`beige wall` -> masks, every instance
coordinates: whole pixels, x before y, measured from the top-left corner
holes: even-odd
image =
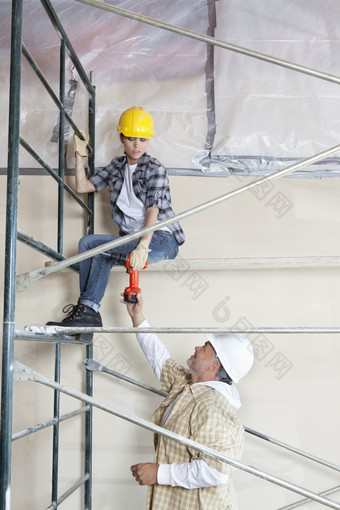
[[[194,258],[223,258],[333,256],[339,253],[338,219],[339,213],[339,181],[327,179],[321,181],[287,179],[276,182],[270,194],[262,200],[248,192],[182,222],[188,239],[179,254],[189,265],[177,280],[171,272],[143,272],[140,277],[148,320],[154,326],[232,326],[242,320],[253,326],[337,326],[339,294],[338,269],[259,269],[211,271],[191,270],[189,261]],[[243,405],[239,413],[244,425],[334,463],[338,462],[337,440],[339,425],[337,402],[339,344],[337,335],[268,335],[264,339],[269,352],[263,359],[260,351],[251,374],[238,385]],[[94,462],[93,507],[98,510],[143,508],[145,492],[130,476],[129,467],[133,462],[152,460],[152,434],[98,410],[94,410]],[[50,492],[51,431],[47,430],[13,443],[13,509],[39,509],[47,505]],[[336,485],[336,473],[246,434],[243,462],[319,492]],[[63,305],[77,300],[78,282],[76,273],[66,271],[39,280],[24,292],[16,294],[16,328],[20,329],[29,324],[43,324],[48,320],[58,318]],[[55,248],[56,186],[48,176],[22,176],[20,180],[18,224],[21,229]],[[132,336],[105,334],[94,336],[95,357],[108,366],[152,385],[158,385]],[[94,392],[96,398],[127,412],[149,419],[160,398],[98,373],[95,377]],[[246,183],[237,179],[170,177],[174,208],[179,212]],[[52,391],[33,383],[15,383],[14,432],[52,417]],[[234,472],[241,508],[253,507],[270,510],[296,500],[300,497],[244,472]],[[81,417],[61,425],[61,493],[80,476],[82,441]],[[113,273],[101,309],[105,326],[129,326],[129,320],[118,296],[127,284],[128,276],[122,271]],[[14,357],[49,377],[53,376],[53,344],[17,341]],[[73,345],[62,345],[62,383],[82,390],[84,348]],[[76,254],[77,242],[83,231],[82,213],[66,199],[65,255]],[[163,335],[163,340],[172,354],[184,363],[194,346],[202,342],[202,335]],[[47,258],[18,243],[18,274],[43,266]],[[103,216],[108,214],[105,195],[96,197],[96,232],[110,232],[113,225]],[[291,208],[280,218],[280,212],[270,205],[270,198],[280,191],[291,202]],[[80,405],[68,397],[62,397],[62,411],[66,412]],[[80,508],[79,495],[75,494],[62,506],[68,509]],[[280,356],[285,358],[287,372],[274,363]],[[5,177],[1,177],[1,206],[5,200]],[[1,214],[2,232],[5,226],[4,209]]]

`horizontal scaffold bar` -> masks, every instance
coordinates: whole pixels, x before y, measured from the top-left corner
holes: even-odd
[[[70,335],[64,334],[61,331],[59,334],[50,332],[44,333],[34,332],[27,330],[21,331],[14,331],[14,338],[18,340],[23,340],[40,341],[54,343],[63,343],[74,344],[85,345],[92,342],[78,339],[76,334]]]
[[[30,427],[26,429],[16,433],[12,434],[12,441],[20,439],[27,436],[39,431],[63,422],[70,419],[74,417],[85,413],[90,410],[90,406],[85,406],[81,408],[66,414],[62,416],[54,418],[45,422]]]
[[[212,177],[216,178],[227,179],[231,177],[238,176],[251,179],[255,176],[261,176],[268,175],[274,171],[274,168],[264,170],[259,165],[254,168],[254,164],[251,168],[246,167],[246,163],[244,163],[244,168],[233,168],[221,163],[219,169],[214,168],[204,172],[200,169],[177,167],[166,167],[167,174],[170,176],[187,176],[211,179]],[[292,174],[287,175],[286,178],[309,179],[340,178],[340,168],[332,168],[326,164],[324,160],[319,164],[320,168],[309,167],[307,170],[297,171]],[[45,172],[40,167],[19,167],[19,175],[42,176],[46,176]],[[74,176],[74,168],[66,168],[65,175]],[[7,167],[0,167],[0,175],[7,175]],[[264,157],[256,156],[252,156],[251,162]],[[277,157],[271,156],[272,161],[283,160]],[[333,158],[337,163],[333,164],[339,166],[340,161],[339,158]],[[286,165],[291,164],[290,158],[287,158]],[[243,159],[243,156],[235,156],[235,158]],[[104,167],[96,167],[97,171]]]
[[[13,365],[13,373],[16,380],[21,381],[33,381],[42,384],[71,396],[97,408],[107,412],[148,430],[171,439],[235,467],[256,476],[311,499],[336,510],[340,510],[340,504],[311,491],[283,479],[270,474],[225,455],[217,451],[165,429],[139,417],[130,414],[97,400],[94,398],[53,381],[49,379],[30,368],[16,361]]]
[[[251,258],[190,259],[177,258],[172,260],[166,260],[151,264],[143,271],[143,275],[149,272],[166,271],[172,270],[182,272],[200,270],[212,271],[216,270],[233,270],[256,269],[276,269],[315,268],[336,268],[340,267],[340,256],[324,256],[322,257],[312,256],[310,257],[273,257]],[[121,266],[113,266],[112,271],[122,271]]]
[[[340,84],[340,77],[332,75],[281,59],[268,55],[243,47],[217,39],[211,36],[203,34],[193,31],[153,18],[134,12],[123,9],[107,3],[96,0],[77,0],[78,2],[107,11],[144,23],[184,36],[238,53],[254,58],[298,72],[338,84]]]
[[[119,334],[138,333],[182,334],[203,334],[207,333],[214,334],[228,333],[259,334],[340,334],[340,326],[332,327],[263,327],[245,328],[237,327],[233,328],[221,327],[152,327],[148,328],[120,327],[80,327],[76,328],[55,326],[37,325],[30,325],[24,330],[15,330],[14,335],[16,339],[30,339],[34,340],[35,335],[42,338],[45,334],[47,339],[50,337],[57,341],[57,335],[77,335],[81,333],[115,333]],[[67,341],[67,336],[62,338]]]
[[[140,230],[99,246],[90,250],[57,263],[51,266],[42,268],[16,276],[16,291],[21,291],[25,290],[30,286],[32,282],[65,268],[71,265],[113,248],[123,245],[146,234],[172,224],[223,202],[251,189],[255,188],[267,182],[280,178],[301,168],[306,167],[315,162],[324,159],[340,150],[340,144],[329,149],[265,177],[256,180],[250,183],[209,201],[199,205],[165,220],[159,222],[149,227],[145,227]]]

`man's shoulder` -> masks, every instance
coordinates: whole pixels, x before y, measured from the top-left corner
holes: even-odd
[[[183,366],[171,358],[168,358],[164,364],[163,367],[163,371],[164,375],[170,377],[175,380],[176,379],[182,379],[188,383],[189,379],[188,370]]]
[[[162,369],[161,382],[161,389],[168,392],[169,394],[174,395],[179,394],[190,381],[190,377],[187,370],[181,365],[171,358],[168,358],[165,362]]]
[[[230,434],[232,430],[234,434],[242,433],[243,428],[236,410],[227,399],[227,398],[218,391],[208,386],[200,385],[194,388],[195,406],[193,415],[194,419],[198,423],[208,423],[215,427],[221,427],[225,429],[225,433]]]
[[[192,386],[192,392],[195,398],[198,407],[202,409],[209,410],[209,409],[213,410],[226,411],[230,412],[235,413],[235,409],[224,395],[215,389],[207,385],[196,384]]]

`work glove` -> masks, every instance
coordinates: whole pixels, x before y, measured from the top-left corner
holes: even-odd
[[[148,253],[151,251],[148,247],[148,244],[146,240],[141,240],[135,249],[131,252],[130,257],[130,265],[132,269],[137,271],[143,269],[146,263],[148,257]]]
[[[74,148],[75,156],[77,152],[80,156],[84,157],[87,157],[87,149],[86,149],[89,139],[89,135],[85,133],[85,132],[81,130],[81,133],[85,139],[86,140],[81,140],[77,135],[75,132],[73,136]]]

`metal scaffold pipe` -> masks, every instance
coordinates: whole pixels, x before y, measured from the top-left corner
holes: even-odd
[[[23,137],[20,137],[20,143],[31,156],[51,175],[72,197],[88,214],[92,214],[92,212],[83,202],[79,197],[64,181],[39,155],[28,143]]]
[[[89,94],[96,94],[93,87],[70,41],[50,1],[51,0],[40,0],[53,26],[61,41],[64,41],[67,51],[81,79]]]
[[[164,397],[168,397],[168,393],[140,382],[113,370],[92,359],[85,358],[83,362],[87,369],[88,370],[94,372],[102,372],[149,391]],[[340,471],[340,466],[334,464],[301,450],[289,445],[288,444],[273,438],[265,434],[263,434],[248,427],[244,426],[245,432],[283,448],[329,468]]]
[[[149,265],[146,272],[157,272],[171,269],[172,270],[185,272],[189,270],[194,271],[202,270],[211,271],[231,270],[280,269],[311,268],[336,268],[340,267],[340,257],[336,256],[313,256],[309,257],[267,257],[245,258],[223,258],[185,259],[179,258],[161,261]],[[111,270],[116,272],[121,270],[121,266],[114,266]]]
[[[28,367],[18,362],[14,362],[13,368],[14,372],[14,377],[19,381],[33,381],[57,390],[82,401],[90,405],[114,415],[141,427],[180,443],[233,466],[244,471],[311,499],[336,510],[340,510],[340,504],[311,491],[278,477],[272,475],[263,471],[227,456],[217,451],[158,426],[148,421],[115,408],[97,400],[87,395],[60,384],[49,379]]]
[[[52,419],[28,428],[16,433],[12,434],[12,441],[17,441],[15,440],[21,439],[36,432],[53,426],[57,424],[57,423],[61,423],[74,417],[78,416],[87,412],[90,408],[89,406],[85,406],[80,409]]]
[[[77,0],[78,2],[86,4],[90,6],[104,10],[144,23],[184,36],[209,44],[251,57],[298,72],[338,84],[340,84],[340,77],[332,75],[281,59],[246,48],[223,41],[210,36],[193,31],[174,25],[140,14],[117,7],[116,6],[95,0]]]
[[[72,494],[78,489],[84,485],[89,479],[89,474],[86,474],[80,479],[69,489],[63,494],[55,501],[44,510],[55,510]]]
[[[261,327],[247,328],[237,327],[233,328],[201,327],[150,327],[146,328],[122,327],[67,327],[36,325],[26,326],[26,330],[15,330],[14,334],[16,339],[37,340],[45,338],[50,338],[56,341],[63,339],[67,341],[73,338],[76,343],[75,336],[84,333],[91,333],[95,334],[104,333],[120,334],[137,333],[185,334],[204,334],[208,333],[213,334],[230,333],[257,334],[340,334],[340,327]]]
[[[276,510],[292,510],[299,507],[311,502],[309,498],[305,498],[289,505],[282,507]],[[340,490],[340,486],[339,485],[335,487],[321,492],[319,496],[327,496],[337,492]]]
[[[37,64],[25,45],[23,42],[22,47],[23,53],[26,59],[52,99],[56,105],[64,114],[66,119],[78,136],[82,139],[84,138],[80,130],[75,123],[55,93]]]
[[[14,344],[13,340],[15,320],[15,274],[17,250],[16,246],[18,203],[19,153],[20,123],[20,99],[21,77],[22,31],[23,0],[12,0],[11,38],[10,77],[9,117],[8,128],[8,167],[6,217],[5,265],[4,278],[3,332],[2,351],[1,415],[0,428],[0,510],[9,510],[11,505],[11,475],[12,453],[11,436],[13,416],[13,375],[12,371],[14,354]]]
[[[141,382],[124,375],[109,368],[103,365],[92,359],[84,358],[83,362],[87,370],[94,372],[99,371],[110,375],[116,377],[129,383],[142,388],[148,391],[152,392],[161,396],[165,397],[169,394],[166,392],[145,384]]]
[[[29,287],[33,281],[37,280],[67,267],[73,264],[127,243],[144,235],[203,211],[213,206],[217,205],[242,193],[248,191],[265,183],[280,178],[301,168],[306,167],[335,153],[340,150],[340,145],[337,145],[302,161],[294,164],[270,175],[256,180],[251,183],[236,189],[223,195],[162,221],[133,233],[129,234],[111,242],[101,245],[95,248],[64,260],[53,265],[18,275],[16,279],[16,291],[22,291]]]

